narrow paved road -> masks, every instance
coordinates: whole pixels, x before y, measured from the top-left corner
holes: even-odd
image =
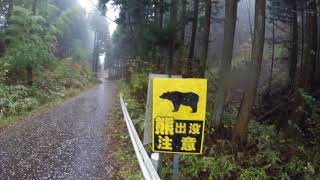
[[[106,117],[108,113],[112,109],[115,92],[115,87],[110,81],[106,81],[91,89],[67,101],[62,105],[47,112],[28,119],[13,126],[5,129],[0,132],[0,180],[48,179],[73,179],[77,180],[88,179],[104,179],[106,170],[105,169],[108,162],[105,158],[106,138],[105,140],[106,130]]]

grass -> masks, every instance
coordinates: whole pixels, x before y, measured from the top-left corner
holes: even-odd
[[[130,180],[143,179],[142,175],[140,171],[139,167],[134,150],[132,146],[130,138],[125,123],[120,105],[119,96],[117,96],[115,102],[115,106],[112,113],[109,115],[107,124],[107,146],[106,157],[110,164],[107,170],[107,179],[123,179]]]
[[[30,111],[25,111],[21,112],[18,114],[12,115],[2,119],[0,119],[0,129],[2,129],[14,124],[18,122],[36,115],[47,111],[52,108],[56,107],[60,105],[70,98],[78,95],[85,90],[89,89],[95,85],[97,83],[93,82],[83,87],[72,89],[72,88],[67,90],[64,97],[54,97],[50,98],[50,100],[32,107]]]

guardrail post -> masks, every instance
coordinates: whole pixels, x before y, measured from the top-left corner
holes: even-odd
[[[151,159],[153,167],[158,171],[159,165],[160,156],[159,153],[152,153],[151,155]]]

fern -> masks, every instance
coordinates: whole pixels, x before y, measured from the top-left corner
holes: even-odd
[[[220,157],[215,158],[213,157],[205,157],[204,160],[204,168],[208,171],[210,180],[215,179],[223,178],[226,177],[230,177],[232,173],[235,169],[236,167],[234,163],[235,162],[230,161],[228,156],[222,156]]]
[[[240,176],[240,180],[267,180],[268,178],[265,171],[264,170],[259,168],[254,168],[253,167],[246,169],[242,170]]]

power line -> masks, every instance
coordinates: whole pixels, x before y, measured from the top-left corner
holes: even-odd
[[[114,20],[113,20],[106,15],[104,13],[101,9],[98,9],[100,8],[96,6],[92,0],[89,0],[94,8],[96,8],[102,15],[103,16],[107,18],[109,20],[117,24],[118,23]]]

